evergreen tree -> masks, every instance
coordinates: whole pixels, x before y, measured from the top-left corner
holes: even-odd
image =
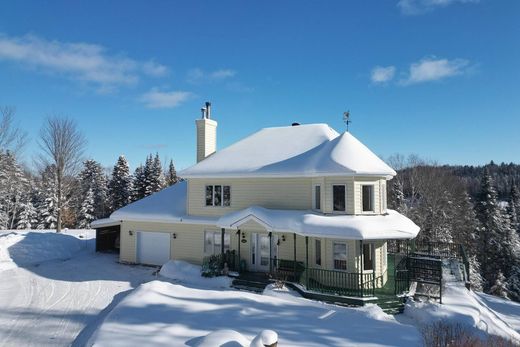
[[[30,194],[25,194],[22,200],[19,214],[17,222],[16,229],[27,229],[36,228],[38,223],[37,212],[31,200]]]
[[[510,197],[508,203],[508,212],[511,222],[511,227],[520,235],[520,193],[517,186],[514,180],[511,185]]]
[[[41,176],[40,187],[39,192],[40,196],[38,198],[39,204],[37,207],[39,214],[37,229],[55,229],[57,225],[57,217],[58,213],[57,208],[57,203],[58,199],[57,192],[57,184],[54,164],[46,167]]]
[[[489,290],[499,282],[505,282],[498,279],[497,275],[507,273],[507,269],[510,265],[509,251],[507,247],[508,239],[510,235],[510,230],[508,220],[504,216],[499,207],[497,201],[497,193],[494,187],[491,176],[486,172],[481,179],[482,185],[478,203],[476,207],[478,217],[481,224],[481,228],[479,228],[479,252],[482,274],[485,281],[484,286],[484,290]]]
[[[172,159],[170,161],[167,173],[166,174],[166,186],[170,186],[178,182],[179,180],[179,178],[177,176],[176,170]]]
[[[81,198],[86,199],[87,191],[92,190],[92,199],[93,197],[92,205],[94,209],[93,212],[94,218],[101,218],[106,217],[108,210],[108,194],[107,179],[102,167],[101,164],[93,160],[86,160],[84,163],[84,167],[79,175],[81,194]],[[81,209],[84,201],[79,201],[78,208]],[[83,219],[80,215],[78,219]]]
[[[403,185],[397,180],[395,180],[392,186],[392,188],[390,196],[390,203],[392,207],[392,208],[401,213],[406,214],[405,196],[404,193]]]
[[[90,224],[95,218],[94,196],[93,189],[89,188],[86,193],[83,201],[81,207],[79,215],[78,226],[81,229],[90,229]]]
[[[135,169],[133,177],[133,183],[134,181],[133,188],[132,201],[136,201],[145,197],[146,187],[146,181],[144,169],[143,165],[141,164]]]
[[[28,181],[22,168],[18,163],[14,155],[9,152],[4,153],[0,153],[0,208],[3,212],[0,212],[0,228],[9,229],[13,229],[16,227],[16,223],[22,202],[22,197],[28,186]]]
[[[113,170],[112,177],[109,183],[109,194],[111,206],[112,211],[116,210],[128,204],[130,201],[132,189],[132,178],[130,174],[129,169],[128,163],[125,157],[122,154],[118,159],[118,160]]]
[[[156,154],[155,159],[151,154],[147,157],[144,169],[145,192],[145,196],[148,196],[152,194],[161,190],[164,186],[164,178],[163,174],[162,167],[158,154]]]
[[[512,268],[510,275],[508,279],[508,292],[510,295],[511,299],[520,302],[520,264],[517,262]]]
[[[489,290],[490,294],[507,299],[508,299],[508,285],[504,275],[500,270],[497,275],[494,283]]]

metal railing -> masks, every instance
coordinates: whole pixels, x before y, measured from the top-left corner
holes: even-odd
[[[309,268],[304,270],[299,283],[304,286],[309,290],[325,293],[344,296],[354,296],[358,297],[369,296],[373,296],[375,287],[375,278],[373,272],[367,273],[352,273],[335,270],[329,270],[314,268]]]

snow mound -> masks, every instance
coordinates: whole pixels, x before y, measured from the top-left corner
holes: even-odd
[[[128,345],[129,341],[135,346],[228,346],[239,347],[248,346],[247,341],[251,341],[263,330],[278,329],[278,345],[286,347],[317,347],[326,346],[335,347],[356,346],[360,347],[389,346],[420,346],[422,339],[416,327],[396,321],[392,316],[375,314],[375,308],[348,308],[295,297],[289,300],[242,291],[228,290],[204,290],[156,280],[140,286],[120,302],[107,317],[93,340],[95,346],[119,347]],[[275,336],[272,332],[261,335],[262,340],[273,341]]]
[[[263,330],[260,334],[255,337],[251,343],[250,347],[259,347],[270,346],[278,342],[278,335],[275,331],[269,330]]]
[[[406,305],[404,314],[417,322],[417,323],[426,325],[441,321],[449,322],[454,324],[458,323],[473,329],[475,333],[484,339],[488,334],[500,336],[507,339],[515,341],[520,341],[520,334],[497,315],[497,313],[484,304],[483,304],[478,295],[473,292],[466,289],[462,283],[458,282],[447,282],[443,288],[443,304],[428,302],[416,302],[409,300]]]
[[[51,260],[61,260],[70,258],[79,252],[87,248],[95,233],[93,230],[67,230],[61,233],[57,233],[53,230],[42,230],[28,231],[12,230],[10,231],[0,231],[0,271],[22,266],[27,266],[34,265]]]
[[[187,285],[205,288],[230,288],[232,281],[232,279],[226,276],[213,277],[211,278],[201,276],[201,267],[184,261],[176,260],[171,260],[163,265],[159,273],[162,276]]]
[[[198,342],[194,343],[192,347],[213,347],[217,346],[236,347],[247,347],[250,345],[249,340],[244,337],[244,336],[237,331],[226,329],[213,332],[207,335]]]

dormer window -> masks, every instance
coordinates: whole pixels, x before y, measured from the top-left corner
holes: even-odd
[[[345,212],[346,210],[346,186],[344,185],[333,185],[333,211],[338,212]]]
[[[205,194],[206,206],[226,207],[230,207],[231,197],[231,193],[230,186],[226,185],[206,185]]]
[[[374,212],[374,186],[372,185],[363,185],[362,188],[362,211],[365,212]]]

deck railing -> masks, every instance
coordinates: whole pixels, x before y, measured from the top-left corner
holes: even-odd
[[[304,286],[308,290],[337,295],[346,296],[355,296],[359,297],[368,296],[374,296],[375,283],[374,273],[352,273],[335,270],[329,270],[314,268],[309,268],[304,270],[300,278],[299,284]]]

